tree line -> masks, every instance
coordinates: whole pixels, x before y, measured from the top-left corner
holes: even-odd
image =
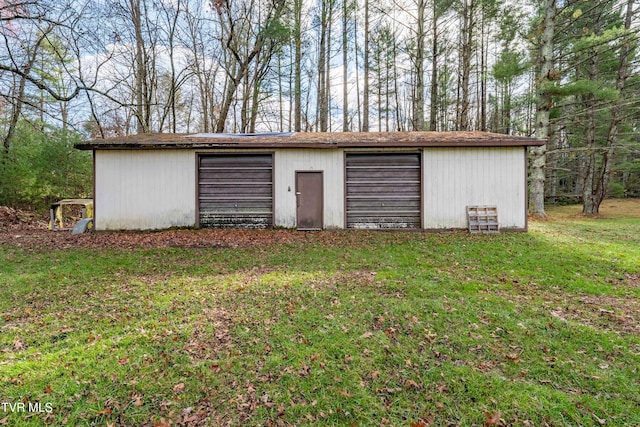
[[[640,91],[638,69],[638,7],[633,0],[543,0],[526,3],[507,0],[168,0],[100,0],[96,1],[0,0],[0,116],[4,174],[8,159],[30,132],[56,136],[62,145],[79,135],[100,138],[151,132],[235,132],[284,131],[326,132],[371,131],[489,131],[547,139],[547,147],[531,150],[531,198],[533,211],[544,216],[544,202],[582,201],[585,213],[596,213],[604,196],[640,195],[640,142],[638,138]]]

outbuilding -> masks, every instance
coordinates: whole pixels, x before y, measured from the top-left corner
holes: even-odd
[[[361,228],[437,230],[467,228],[469,206],[492,206],[498,214],[500,230],[527,230],[527,147],[543,145],[543,141],[531,138],[480,132],[398,132],[390,133],[177,134],[148,134],[79,143],[75,148],[94,151],[94,220],[96,230],[133,229],[161,229],[173,227],[221,227],[323,229]]]

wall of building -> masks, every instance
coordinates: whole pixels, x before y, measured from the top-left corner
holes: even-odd
[[[323,171],[324,195],[324,228],[344,228],[344,169],[343,165],[344,159],[342,150],[320,149],[288,149],[276,151],[274,163],[275,205],[275,225],[283,227],[292,228],[296,226],[295,171]]]
[[[173,227],[192,226],[196,225],[196,150],[96,150],[95,155],[95,186],[96,228],[100,230],[119,229],[159,229]],[[423,150],[423,227],[427,229],[467,228],[466,205],[497,205],[501,229],[526,229],[526,149],[522,147],[499,148],[428,148]],[[274,186],[275,226],[291,228],[296,227],[295,171],[323,171],[324,187],[324,228],[344,228],[344,149],[292,149],[270,150],[265,149],[252,152],[274,152]],[[198,152],[216,152],[216,150],[198,150]]]
[[[95,150],[95,222],[97,230],[138,229],[160,229],[174,227],[195,226],[195,153],[191,150]]]
[[[502,229],[525,229],[527,212],[526,151],[525,147],[506,147],[502,148],[426,148],[423,153],[424,216],[423,223],[424,228],[429,229],[467,228],[466,205],[494,205],[498,207],[499,224]]]

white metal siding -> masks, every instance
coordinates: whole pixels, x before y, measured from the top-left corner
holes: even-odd
[[[424,229],[435,229],[467,228],[466,205],[497,205],[500,228],[524,229],[526,225],[526,164],[525,149],[521,147],[505,147],[503,148],[428,148],[423,151],[424,219]]]
[[[95,171],[96,228],[100,230],[111,229],[157,229],[175,226],[195,226],[196,220],[196,150],[96,150]],[[423,227],[430,229],[466,228],[466,205],[497,205],[501,228],[525,229],[526,225],[526,160],[524,147],[502,148],[427,148],[423,150]],[[324,228],[344,228],[344,149],[257,149],[250,152],[274,152],[274,186],[275,226],[296,227],[295,171],[324,171]],[[197,152],[233,152],[237,150],[198,150]]]
[[[100,230],[119,229],[158,229],[179,226],[195,226],[195,152],[190,150],[96,150],[95,169],[95,182],[96,228]]]
[[[324,171],[324,228],[344,228],[344,182],[343,151],[331,149],[285,149],[276,151],[274,163],[275,183],[275,225],[278,226],[291,228],[296,226],[295,171]]]

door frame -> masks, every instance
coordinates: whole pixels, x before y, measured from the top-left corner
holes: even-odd
[[[295,170],[295,194],[296,200],[295,204],[296,208],[296,228],[299,230],[324,230],[324,171],[320,170]],[[319,193],[320,203],[320,228],[298,228],[298,188],[298,178],[299,174],[304,174],[307,173],[320,174],[321,183],[320,194]]]

